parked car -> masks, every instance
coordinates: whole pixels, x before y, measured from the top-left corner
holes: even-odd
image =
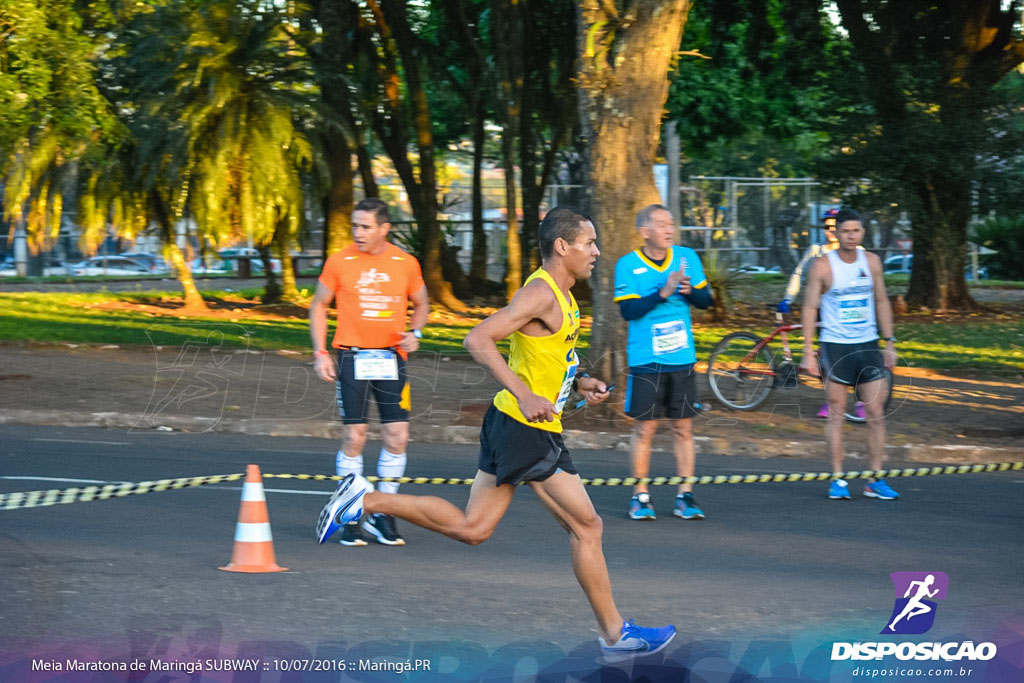
[[[70,265],[68,269],[73,276],[137,276],[150,274],[150,270],[148,265],[134,259],[122,256],[96,256],[84,260],[79,263]]]
[[[913,263],[913,254],[897,254],[886,258],[883,262],[883,274],[911,274]],[[988,279],[988,271],[987,267],[982,266],[978,268],[978,279]],[[965,265],[965,276],[968,280],[973,279],[973,276],[970,264]]]
[[[754,265],[745,265],[730,269],[731,272],[742,274],[748,274],[763,273],[767,272],[765,267]]]
[[[232,247],[223,249],[218,252],[219,258],[231,261],[231,266],[230,270],[238,271],[238,257],[248,257],[250,262],[253,275],[263,273],[263,262],[258,251],[254,248],[244,247]],[[270,258],[271,270],[275,273],[282,273],[282,268],[280,260],[276,258]]]
[[[140,262],[148,266],[150,273],[157,274],[162,274],[169,273],[170,269],[162,257],[157,254],[146,252],[123,252],[118,255]]]

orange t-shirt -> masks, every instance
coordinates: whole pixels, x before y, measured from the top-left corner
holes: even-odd
[[[360,252],[354,244],[330,256],[324,265],[319,282],[335,293],[338,322],[332,346],[377,349],[395,347],[406,327],[409,297],[425,285],[417,259],[389,242],[381,254],[373,255]]]

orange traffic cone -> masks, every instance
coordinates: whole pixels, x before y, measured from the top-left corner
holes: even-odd
[[[256,464],[248,464],[245,482],[243,486],[239,516],[235,531],[233,555],[228,566],[218,568],[227,571],[250,573],[264,573],[289,571],[276,563],[268,514],[260,469]]]

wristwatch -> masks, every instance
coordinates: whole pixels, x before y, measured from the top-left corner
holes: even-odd
[[[895,336],[891,336],[884,339],[887,342],[895,343],[897,340]]]
[[[414,336],[418,339],[422,339],[422,331],[419,329],[412,329],[411,331]]]
[[[579,379],[584,378],[588,378],[591,376],[587,373],[583,372],[576,375],[573,380],[572,387],[573,391],[578,391]]]

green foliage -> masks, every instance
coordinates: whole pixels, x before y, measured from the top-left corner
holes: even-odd
[[[297,234],[303,217],[301,170],[311,166],[313,150],[301,127],[306,112],[314,110],[315,98],[312,75],[302,52],[292,35],[294,28],[284,13],[257,2],[224,0],[191,6],[183,3],[166,4],[137,15],[119,35],[118,56],[112,63],[135,110],[130,124],[138,145],[137,160],[147,168],[142,177],[167,183],[174,219],[181,218],[187,204],[202,236],[214,245],[251,236],[258,245],[270,243],[279,222],[286,221],[291,235]]]
[[[24,221],[28,230],[30,247],[35,251],[48,248],[58,233],[63,206],[63,196],[71,180],[74,162],[82,157],[91,141],[105,137],[118,127],[106,101],[95,86],[95,58],[101,44],[82,31],[82,18],[70,0],[5,0],[0,9],[0,111],[4,115],[0,127],[0,183],[3,187],[4,219]]]
[[[711,315],[712,320],[718,322],[724,321],[733,303],[733,292],[741,277],[731,269],[736,264],[736,260],[718,250],[713,249],[705,253],[703,257],[703,269],[712,294]]]
[[[673,74],[668,104],[670,116],[679,122],[679,132],[687,155],[704,163],[705,174],[759,175],[767,157],[785,158],[779,166],[780,175],[803,174],[822,143],[819,131],[828,111],[827,72],[840,67],[845,56],[844,45],[818,3],[799,2],[787,3],[730,2],[726,3],[695,3],[689,14],[680,57]],[[730,161],[721,162],[723,154],[732,156]]]
[[[997,252],[996,253],[982,257],[984,263],[989,269],[990,277],[1020,280],[1024,278],[1024,216],[991,218],[974,226],[974,242]]]

